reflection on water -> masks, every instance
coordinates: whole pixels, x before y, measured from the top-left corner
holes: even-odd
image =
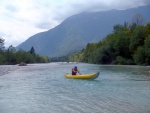
[[[150,70],[150,67],[134,66],[121,66],[105,65],[83,64],[53,63],[48,64],[32,64],[25,67],[12,66],[0,66],[0,70],[4,67],[6,71],[11,68],[7,73],[0,72],[4,76],[0,76],[0,113],[150,113],[150,78],[149,74],[144,73]],[[64,77],[64,73],[71,73],[71,68],[77,65],[81,73],[87,73],[100,72],[100,76],[94,80],[83,80],[67,79]]]

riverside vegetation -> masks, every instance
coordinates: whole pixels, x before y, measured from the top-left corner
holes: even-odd
[[[81,51],[74,53],[68,56],[68,60],[74,62],[74,61],[78,62],[82,62],[100,64],[114,64],[133,65],[131,64],[140,65],[150,65],[150,23],[145,24],[147,25],[141,25],[143,24],[139,23],[141,21],[137,21],[131,24],[126,23],[123,25],[115,25],[114,28],[113,33],[110,34],[105,38],[97,43],[91,43],[87,44],[86,48]]]
[[[46,56],[41,56],[35,53],[35,51],[33,47],[32,47],[30,51],[27,52],[22,50],[16,51],[14,47],[11,45],[6,51],[4,48],[4,41],[6,41],[2,38],[0,38],[0,65],[4,65],[5,63],[5,65],[9,64],[13,65],[14,64],[19,64],[20,62],[31,63],[46,63],[50,61],[50,59]]]

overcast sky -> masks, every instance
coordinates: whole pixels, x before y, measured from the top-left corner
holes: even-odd
[[[31,36],[37,33],[49,30],[50,29],[61,23],[62,21],[70,16],[80,13],[84,12],[93,11],[101,11],[113,9],[126,9],[150,4],[150,0],[0,0],[0,37],[1,37],[5,39],[5,47],[7,47],[11,45],[16,46],[23,42],[24,41]]]

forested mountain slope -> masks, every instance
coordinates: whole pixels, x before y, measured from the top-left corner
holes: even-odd
[[[47,31],[36,34],[28,38],[27,40],[16,47],[19,51],[19,49],[29,51],[33,45],[34,48],[36,53],[43,55],[46,55],[52,57],[56,57],[66,55],[75,51],[80,50],[83,48],[85,48],[88,43],[97,42],[101,40],[106,36],[113,31],[113,26],[117,24],[124,24],[124,22],[131,21],[132,17],[138,13],[139,13],[145,18],[145,22],[146,22],[150,21],[150,16],[149,14],[150,10],[150,6],[145,6],[141,7],[124,10],[114,10],[98,12],[91,12],[83,13],[76,15],[70,17],[65,20],[59,25],[54,28]]]

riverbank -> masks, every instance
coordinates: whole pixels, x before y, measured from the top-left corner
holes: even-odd
[[[19,67],[18,65],[12,65],[14,66],[10,65],[0,65],[0,76],[2,76],[16,70],[20,68]]]
[[[14,71],[25,67],[29,68],[32,67],[36,67],[34,66],[39,67],[41,67],[49,65],[61,65],[58,63],[34,63],[32,64],[27,64],[27,66],[19,66],[19,64],[13,65],[0,65],[0,76],[1,76],[5,75]]]

